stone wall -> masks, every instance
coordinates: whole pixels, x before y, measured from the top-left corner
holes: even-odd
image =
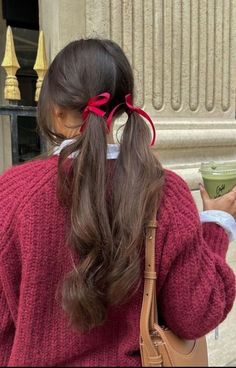
[[[235,38],[235,2],[228,0],[207,1],[203,0],[196,1],[182,0],[149,0],[145,1],[139,0],[132,1],[128,0],[103,0],[98,3],[94,1],[86,1],[86,35],[97,35],[113,39],[121,45],[128,56],[134,70],[137,83],[137,103],[146,106],[153,116],[171,118],[183,117],[224,118],[234,118],[235,112],[235,52],[233,42]]]

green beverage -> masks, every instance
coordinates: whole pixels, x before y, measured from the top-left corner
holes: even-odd
[[[234,186],[236,186],[236,162],[219,163],[213,162],[208,162],[206,163],[202,163],[200,170],[203,180],[205,188],[211,198],[216,198],[221,196],[231,191]]]

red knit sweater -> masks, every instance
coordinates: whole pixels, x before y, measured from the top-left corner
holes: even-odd
[[[0,179],[0,365],[25,366],[140,366],[140,358],[137,353],[139,349],[139,322],[142,297],[142,286],[131,300],[120,306],[110,308],[106,324],[84,335],[68,327],[68,319],[55,297],[57,288],[64,275],[72,269],[70,251],[65,242],[65,213],[58,203],[56,195],[57,161],[55,156],[48,159],[31,162],[8,170]],[[179,336],[191,339],[204,335],[223,321],[232,307],[235,296],[235,275],[224,260],[228,246],[228,239],[224,230],[216,224],[200,224],[198,212],[186,183],[174,173],[167,171],[164,195],[159,213],[156,246],[156,267],[158,275],[158,297],[160,314],[167,325]]]

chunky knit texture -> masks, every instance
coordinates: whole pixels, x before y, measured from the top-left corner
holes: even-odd
[[[140,366],[139,352],[139,322],[142,299],[142,285],[132,299],[122,305],[110,308],[106,323],[101,327],[94,329],[89,333],[83,334],[71,329],[68,324],[68,319],[55,297],[57,289],[65,274],[72,269],[71,254],[65,240],[65,211],[58,203],[56,195],[57,163],[59,158],[53,157],[28,163],[8,170],[0,179],[0,365],[25,366]],[[224,230],[216,224],[200,224],[198,212],[186,183],[174,173],[167,171],[164,195],[160,209],[157,215],[158,225],[156,244],[156,267],[158,275],[157,295],[161,319],[179,336],[191,339],[204,335],[223,321],[232,307],[235,296],[235,275],[226,263],[225,258],[228,246],[228,239]]]

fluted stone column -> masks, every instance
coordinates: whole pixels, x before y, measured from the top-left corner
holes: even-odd
[[[136,84],[136,102],[146,108],[151,114],[155,122],[158,133],[156,151],[163,164],[175,170],[185,178],[192,189],[196,189],[199,178],[198,169],[201,161],[214,159],[219,160],[236,160],[235,91],[236,79],[236,4],[235,0],[144,0],[122,0],[103,0],[98,3],[94,1],[86,1],[86,35],[101,35],[117,41],[125,50],[134,69]]]

